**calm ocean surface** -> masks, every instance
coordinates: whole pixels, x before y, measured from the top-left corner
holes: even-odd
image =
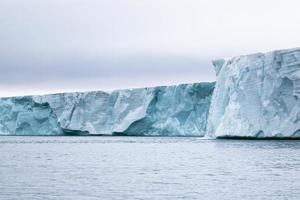
[[[254,199],[300,199],[300,141],[257,141],[235,140],[206,140],[198,138],[180,138],[128,137],[0,137],[0,199],[44,200],[51,199],[66,199],[70,200],[99,199],[103,200],[108,199],[147,199],[151,200],[158,199],[231,199],[235,200]]]

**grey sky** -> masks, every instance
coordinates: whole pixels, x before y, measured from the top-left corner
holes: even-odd
[[[0,0],[0,96],[47,93],[54,92],[92,90],[109,90],[118,88],[139,87],[183,83],[190,82],[215,81],[215,76],[211,63],[212,59],[269,50],[295,47],[300,46],[300,25],[299,0],[286,0],[282,1],[268,0],[153,0]]]

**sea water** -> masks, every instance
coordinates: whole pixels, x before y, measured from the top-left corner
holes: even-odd
[[[92,199],[110,200],[119,199],[147,199],[151,200],[160,199],[231,199],[235,200],[246,199],[300,199],[300,141],[277,141],[233,140],[211,140],[198,138],[170,137],[0,137],[0,199],[44,200],[61,199],[73,200]]]

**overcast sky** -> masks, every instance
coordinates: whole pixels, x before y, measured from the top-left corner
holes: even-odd
[[[224,57],[230,57],[242,54],[246,54],[300,46],[300,0],[169,0],[0,0],[0,96],[35,94],[69,91],[104,90],[110,90],[119,88],[138,87],[208,81],[215,81],[215,76],[211,60]]]

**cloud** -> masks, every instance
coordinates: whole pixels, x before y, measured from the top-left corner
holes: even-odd
[[[298,10],[300,4],[298,0],[288,0],[281,2],[254,0],[249,1],[231,0],[224,1],[214,0],[191,0],[187,1],[177,0],[88,0],[0,0],[0,95],[43,93],[58,91],[121,88],[126,87],[141,87],[151,85],[171,84],[181,82],[212,81],[216,78],[210,63],[212,59],[275,49],[288,48],[300,46],[300,17]]]

